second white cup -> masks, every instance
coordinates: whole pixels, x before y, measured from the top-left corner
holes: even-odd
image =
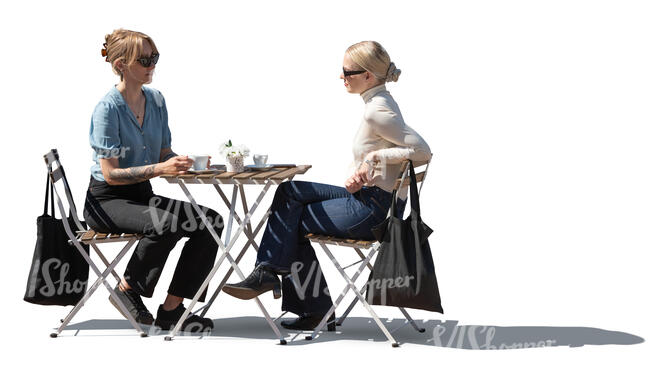
[[[268,155],[264,154],[255,154],[253,157],[254,162],[256,166],[265,166],[268,158]]]

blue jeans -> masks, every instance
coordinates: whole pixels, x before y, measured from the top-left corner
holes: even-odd
[[[314,250],[305,235],[311,233],[346,238],[374,240],[371,228],[385,220],[391,201],[391,193],[376,187],[365,187],[352,195],[343,187],[310,182],[290,181],[279,184],[271,206],[271,213],[259,247],[257,263],[268,267],[278,273],[291,275],[283,275],[282,285],[283,299],[282,310],[301,315],[319,313],[324,313],[331,307],[332,302]],[[397,215],[401,217],[406,201],[397,200]]]

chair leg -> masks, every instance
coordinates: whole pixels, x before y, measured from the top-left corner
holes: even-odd
[[[274,322],[280,319],[285,316],[288,312],[289,311],[285,311],[272,321],[274,321]]]
[[[342,316],[337,319],[336,325],[341,326],[351,311],[355,306],[358,301],[358,297],[355,297]],[[371,271],[373,266],[369,263],[369,259],[366,263],[365,261],[367,257],[363,254],[359,248],[354,248],[354,249],[362,260],[365,260],[361,264],[367,266]],[[362,288],[361,294],[363,294],[367,287],[367,282]],[[376,250],[376,247],[372,248]]]
[[[330,251],[325,245],[321,243],[321,245],[330,259],[331,259],[337,269],[343,277],[348,284],[348,287],[354,292],[356,296],[370,314],[380,329],[391,343],[393,347],[398,347],[399,345],[384,325],[380,319],[371,306],[367,303],[365,299],[361,293],[354,284],[354,281],[347,275],[338,262],[334,257]],[[364,267],[360,267],[355,276],[358,276],[363,268]],[[373,255],[369,254],[369,258]]]
[[[406,310],[406,309],[400,307],[398,308],[408,321],[415,330],[421,333],[425,333],[425,328],[421,327],[417,324]],[[355,297],[342,316],[337,319],[336,324],[337,326],[341,326],[351,311],[355,306],[358,301],[358,297]],[[362,295],[365,294],[367,287],[367,282],[362,288],[361,293]]]
[[[62,321],[56,333],[53,333],[49,336],[54,337],[59,335],[65,328],[99,286],[100,284],[104,284],[109,291],[110,294],[127,317],[127,318],[134,328],[139,332],[141,336],[145,337],[146,334],[135,320],[129,313],[124,305],[117,296],[106,280],[107,276],[112,273],[117,265],[135,242],[135,240],[131,240],[124,246],[120,252],[101,274],[96,266],[90,259],[89,262],[94,272],[99,273],[97,279],[87,291],[78,303]],[[93,244],[94,249],[99,250]],[[86,253],[82,250],[84,255]]]
[[[311,335],[306,337],[307,340],[312,340],[320,331],[325,325],[330,317],[341,302],[351,287],[354,287],[354,282],[360,275],[363,271],[366,265],[370,260],[375,253],[377,251],[373,248],[370,252],[368,256],[364,258],[359,267],[353,276],[352,283],[348,283],[326,314],[314,330]],[[320,243],[321,247],[328,253],[328,257],[332,260],[337,269],[341,267],[337,260],[331,254],[327,248],[323,243]],[[338,271],[344,271],[342,268]]]
[[[421,333],[425,333],[425,328],[418,326],[416,322],[412,318],[408,312],[402,307],[398,308],[415,330]],[[346,311],[341,319],[336,324],[340,326],[354,306],[358,300],[355,298]],[[361,258],[365,258],[365,256],[360,249],[356,248],[354,249]],[[367,281],[361,292],[362,294],[367,290]],[[371,271],[373,268],[372,264],[368,263],[366,264]]]
[[[337,326],[341,326],[347,317],[358,301],[358,298],[355,297],[344,313],[337,319],[336,324]],[[364,288],[364,293],[365,291],[365,286]]]
[[[62,332],[72,319],[85,304],[88,299],[95,291],[99,286],[105,278],[99,276],[95,281],[87,290],[83,297],[79,301],[68,314],[65,318],[61,320],[61,323],[56,332],[51,334],[52,338],[56,336]]]
[[[97,254],[104,264],[104,265],[108,267],[110,263],[105,257],[98,247],[94,244],[91,244],[92,247],[96,254]],[[118,283],[120,282],[122,278],[113,270],[111,272],[113,276],[117,281]]]
[[[399,308],[399,309],[406,318],[413,328],[417,331],[421,333],[423,333],[425,332],[425,328],[421,327],[419,327],[415,321],[414,321],[410,315],[404,308],[400,307]]]

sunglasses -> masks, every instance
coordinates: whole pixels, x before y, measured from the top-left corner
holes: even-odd
[[[363,70],[351,71],[345,70],[345,68],[343,68],[343,73],[345,78],[346,77],[363,73],[367,72],[365,71],[367,70]]]
[[[141,57],[136,60],[141,64],[139,65],[141,65],[146,68],[156,64],[158,62],[159,58],[159,54],[157,53],[152,53],[152,55],[148,57]]]

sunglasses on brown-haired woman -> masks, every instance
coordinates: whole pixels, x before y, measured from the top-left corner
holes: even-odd
[[[141,57],[136,60],[144,67],[150,67],[151,65],[155,65],[158,61],[159,57],[159,53],[152,53],[152,55],[148,57]]]

